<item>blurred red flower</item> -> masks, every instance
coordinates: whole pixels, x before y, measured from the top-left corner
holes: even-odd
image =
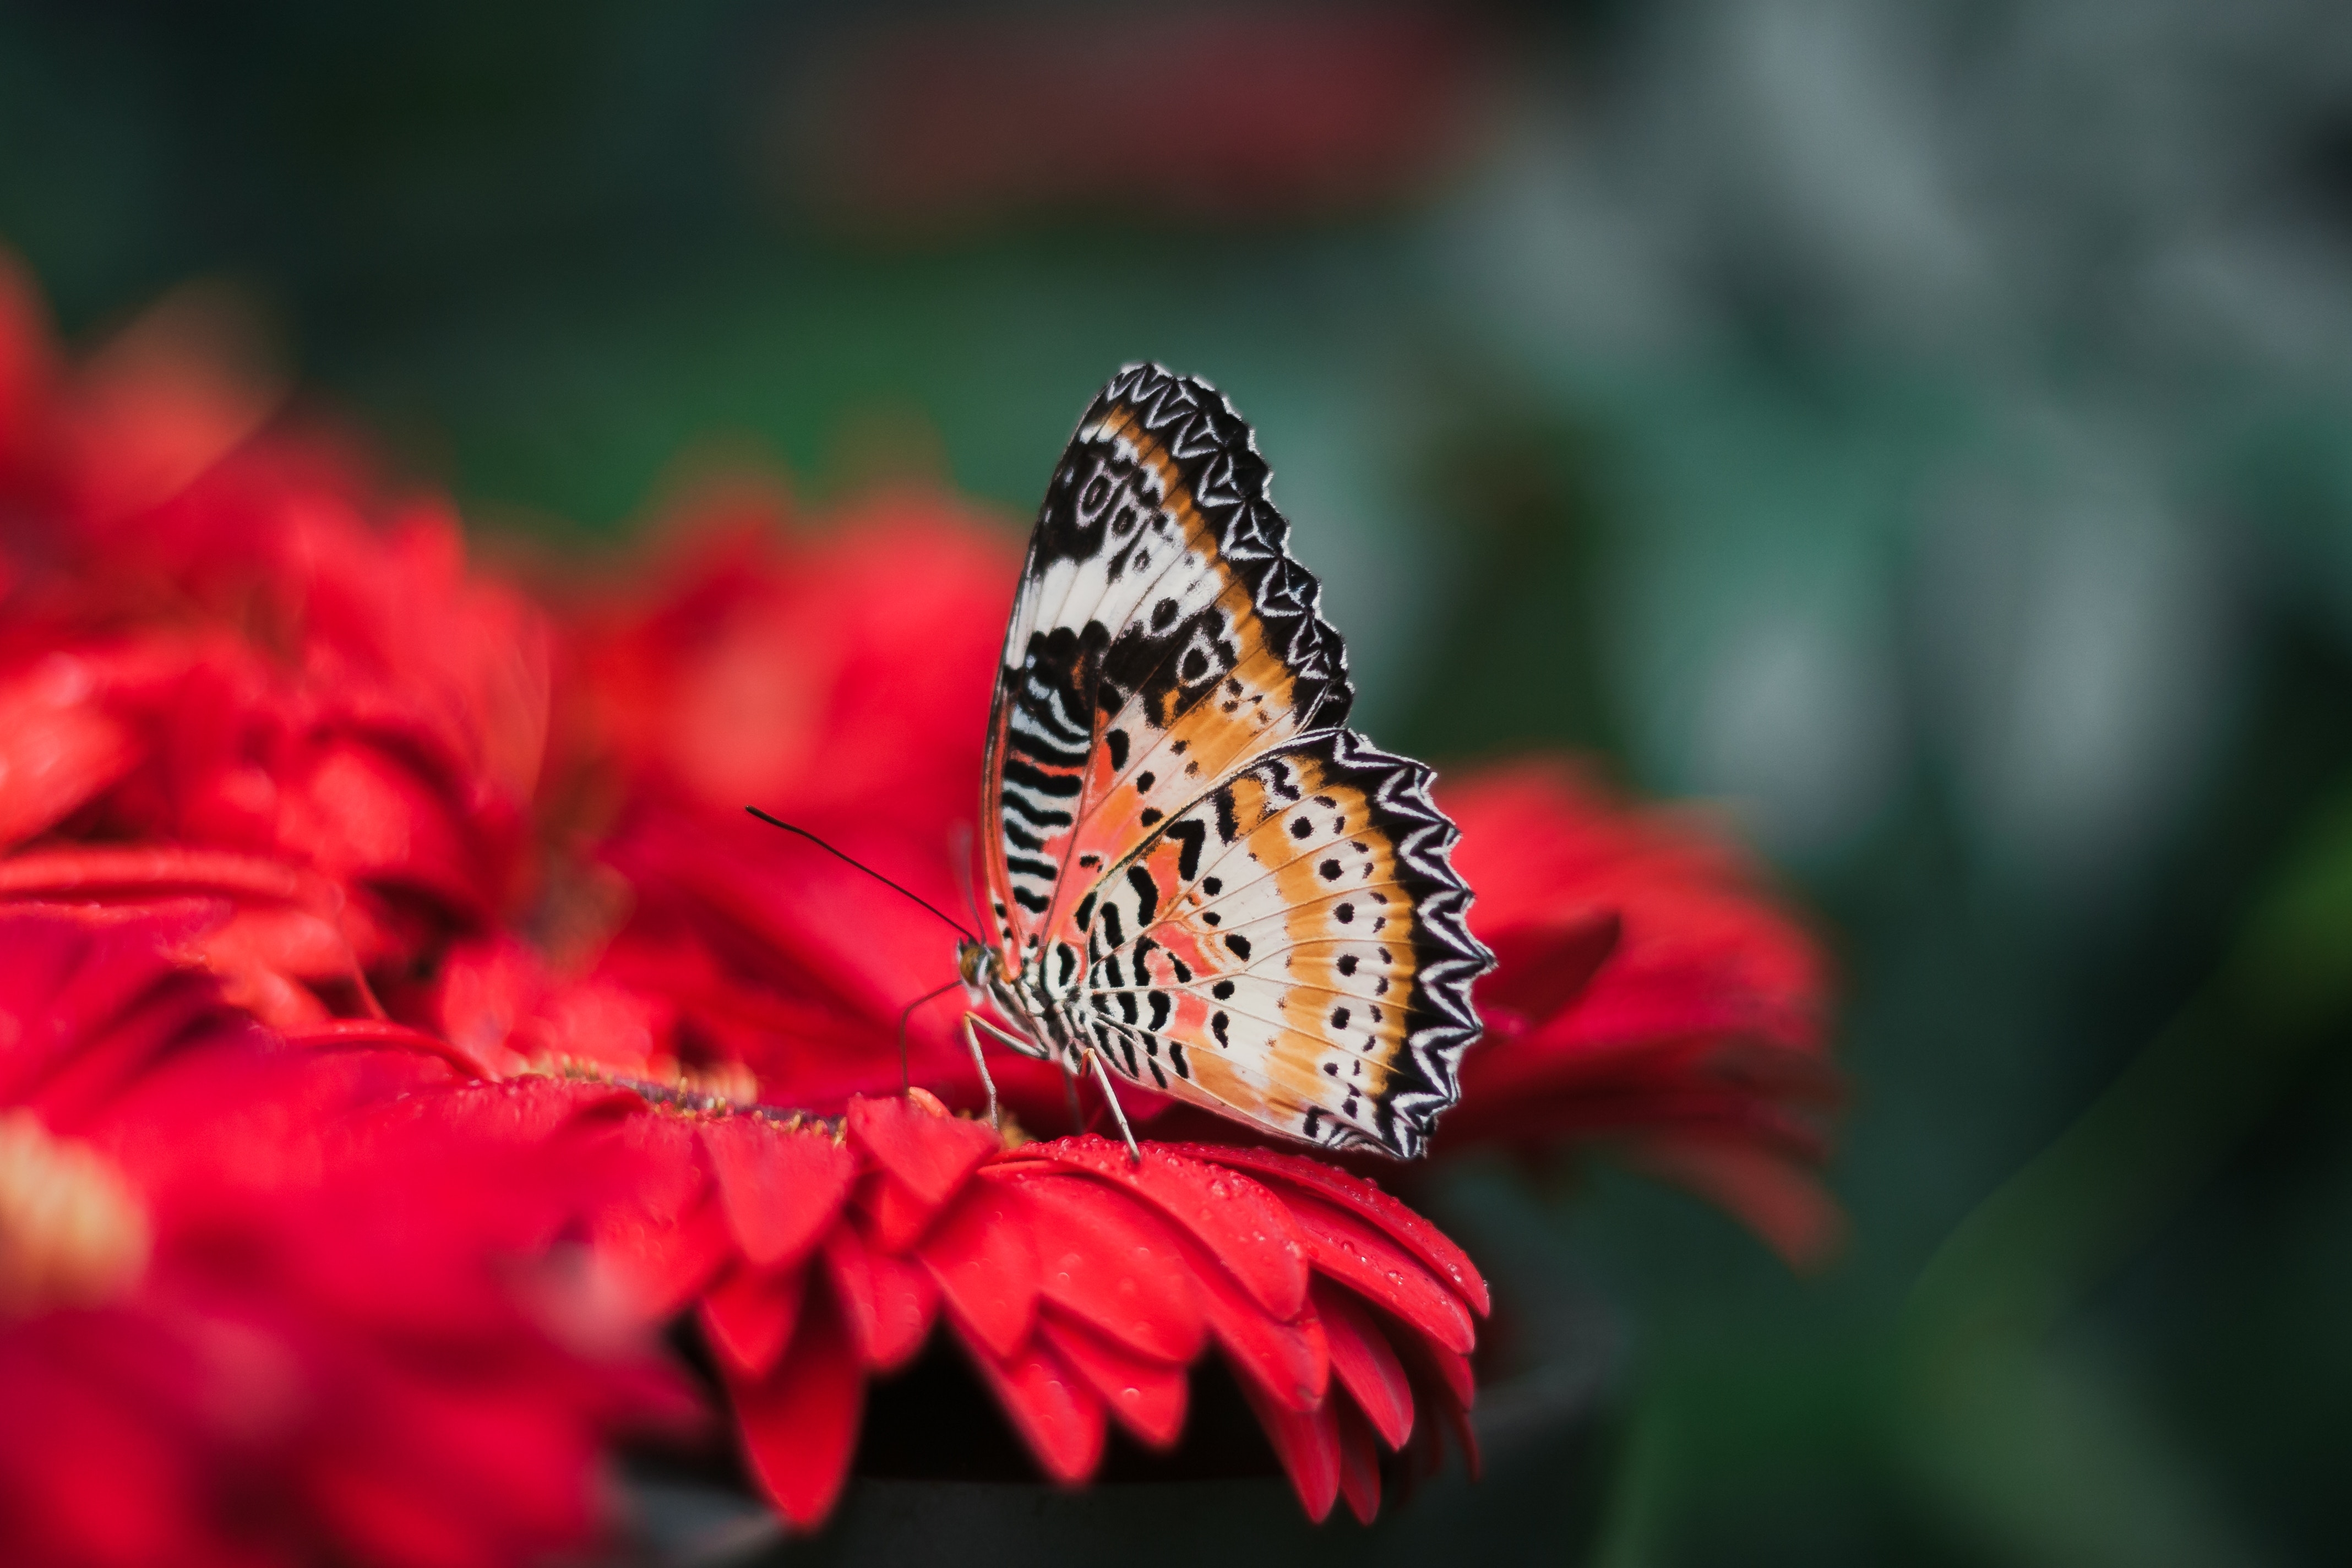
[[[598,1450],[620,1425],[678,1417],[684,1395],[635,1348],[625,1321],[533,1263],[578,1198],[455,1121],[382,1113],[394,1092],[430,1088],[414,1058],[288,1053],[181,958],[226,910],[194,904],[136,916],[27,907],[0,917],[0,1556],[16,1564],[349,1561],[429,1565],[517,1563],[588,1542],[602,1520]]]
[[[675,1010],[675,1050],[688,1067],[742,1063],[769,1100],[836,1114],[851,1094],[896,1092],[900,1081],[896,1021],[908,1002],[954,978],[953,934],[928,912],[831,857],[746,816],[751,804],[807,827],[949,912],[971,909],[956,868],[971,841],[986,711],[1018,558],[1013,540],[937,492],[904,489],[867,499],[816,535],[785,526],[781,499],[751,488],[704,496],[677,519],[670,555],[621,584],[586,590],[566,621],[566,683],[556,750],[562,794],[593,803],[569,848],[625,889],[593,969],[602,981],[659,995]],[[960,1105],[978,1106],[982,1094],[945,1001],[909,1022],[911,1077]],[[1035,1063],[1008,1062],[998,1079],[1016,1114],[1039,1124],[1063,1114],[1059,1075]],[[569,883],[584,893],[603,884],[585,875]]]
[[[968,228],[1034,209],[1087,208],[1156,226],[1315,218],[1397,204],[1432,190],[1477,140],[1481,89],[1496,63],[1475,14],[1447,6],[1387,4],[1344,6],[1257,5],[1061,13],[898,16],[844,32],[794,99],[818,104],[778,127],[782,171],[824,214],[856,229],[929,234]],[[1184,112],[1138,114],[1128,83],[1136,60],[1149,60],[1156,95]]]
[[[1694,811],[1628,805],[1567,763],[1533,760],[1470,775],[1441,789],[1442,803],[1463,830],[1454,862],[1477,891],[1470,923],[1499,960],[1477,992],[1487,1038],[1464,1063],[1462,1100],[1444,1122],[1439,1152],[1485,1141],[1530,1148],[1571,1136],[1610,1140],[1637,1163],[1691,1186],[1743,1218],[1794,1262],[1817,1262],[1835,1244],[1840,1212],[1812,1174],[1825,1151],[1823,1123],[1840,1091],[1826,1049],[1826,963],[1817,942],[1766,888],[1756,866],[1717,826]]]
[[[370,1012],[451,933],[486,930],[516,910],[527,889],[530,800],[544,743],[549,683],[544,622],[519,594],[467,572],[455,517],[439,501],[387,500],[353,454],[328,437],[261,424],[267,394],[224,367],[205,300],[167,301],[86,365],[68,371],[41,333],[26,290],[0,275],[0,848],[13,851],[0,896],[142,901],[197,894],[228,901],[238,916],[205,940],[236,1001],[288,1026]]]

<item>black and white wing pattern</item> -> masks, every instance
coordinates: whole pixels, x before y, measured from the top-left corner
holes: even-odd
[[[992,931],[1021,1024],[1044,1050],[1077,1061],[1091,1051],[1134,1082],[1313,1143],[1419,1153],[1435,1116],[1457,1097],[1456,1064],[1480,1031],[1469,988],[1493,961],[1464,924],[1470,896],[1448,861],[1456,831],[1429,800],[1427,766],[1381,752],[1344,724],[1352,699],[1340,637],[1318,614],[1318,584],[1286,551],[1287,523],[1267,497],[1268,471],[1248,426],[1207,384],[1139,364],[1121,371],[1093,401],[1054,475],[1034,533],[1007,637],[991,722],[982,809]]]

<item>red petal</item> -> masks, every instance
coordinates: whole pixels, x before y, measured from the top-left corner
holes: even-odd
[[[1147,1145],[1140,1164],[1132,1163],[1123,1145],[1089,1134],[1026,1146],[1020,1152],[1023,1158],[1051,1160],[1114,1183],[1146,1198],[1206,1246],[1265,1311],[1283,1321],[1297,1317],[1305,1304],[1308,1269],[1303,1240],[1280,1201],[1255,1182],[1187,1156],[1204,1152]]]
[[[1207,1327],[1179,1242],[1159,1216],[1122,1191],[1081,1177],[1035,1173],[1018,1181],[1035,1214],[1043,1295],[1139,1355],[1186,1363],[1199,1353]]]
[[[1241,1385],[1291,1480],[1305,1510],[1317,1523],[1328,1517],[1338,1496],[1340,1480],[1340,1440],[1335,1414],[1327,1403],[1302,1412],[1286,1408],[1268,1398],[1261,1389],[1244,1379]]]
[[[1367,1419],[1344,1400],[1333,1400],[1334,1412],[1339,1423],[1340,1444],[1340,1489],[1358,1522],[1370,1525],[1378,1513],[1381,1499],[1380,1454],[1378,1441]]]
[[[658,1111],[630,1117],[620,1128],[620,1142],[625,1152],[635,1155],[635,1187],[629,1199],[601,1211],[591,1226],[597,1256],[625,1285],[641,1311],[649,1318],[667,1318],[693,1298],[735,1247],[688,1122]]]
[[[1036,1310],[1038,1269],[1030,1212],[1024,1196],[1013,1184],[1001,1181],[972,1184],[920,1246],[919,1255],[939,1282],[957,1326],[1000,1360],[1013,1356],[1029,1336]]]
[[[1318,1320],[1309,1311],[1291,1323],[1270,1319],[1202,1247],[1187,1244],[1195,1287],[1213,1332],[1238,1371],[1276,1402],[1296,1409],[1309,1409],[1323,1398],[1329,1373],[1328,1349]]]
[[[1315,1268],[1382,1305],[1444,1348],[1465,1354],[1475,1347],[1475,1335],[1468,1312],[1457,1298],[1386,1236],[1348,1212],[1301,1194],[1292,1196],[1290,1208],[1308,1243]]]
[[[1265,1149],[1242,1146],[1183,1147],[1187,1152],[1210,1161],[1285,1179],[1362,1215],[1432,1268],[1483,1318],[1492,1310],[1486,1281],[1465,1253],[1430,1222],[1368,1180],[1309,1158]]]
[[[498,1076],[498,1065],[487,1063],[437,1036],[387,1019],[363,1018],[360,1019],[331,1019],[284,1028],[280,1031],[290,1044],[320,1049],[380,1047],[406,1050],[430,1056],[448,1063],[468,1077],[487,1079]]]
[[[462,829],[461,805],[446,796],[416,759],[365,741],[341,737],[322,743],[299,773],[289,773],[279,780],[278,838],[283,847],[330,873],[353,879],[377,877],[426,888],[461,910],[472,911],[481,900],[486,872]]]
[[[919,1242],[940,1211],[939,1206],[919,1197],[887,1171],[870,1171],[858,1187],[857,1203],[870,1222],[870,1239],[877,1249],[895,1255],[905,1253]]]
[[[789,1352],[767,1378],[752,1382],[727,1373],[727,1381],[747,1459],[760,1488],[791,1523],[805,1531],[822,1521],[834,1504],[847,1476],[862,1411],[863,1374],[826,1293],[815,1292],[807,1302]]]
[[[866,1367],[876,1371],[890,1371],[915,1355],[929,1331],[940,1294],[929,1272],[919,1263],[868,1249],[854,1225],[840,1225],[828,1233],[824,1247],[824,1260],[851,1338]]]
[[[218,972],[232,973],[246,969],[269,969],[303,976],[350,980],[359,973],[361,963],[344,934],[328,919],[312,911],[289,907],[246,906],[226,925],[205,939],[202,946],[207,963]]]
[[[533,1145],[570,1130],[593,1132],[606,1125],[607,1117],[632,1119],[644,1115],[645,1102],[630,1090],[587,1081],[530,1076],[493,1082],[470,1082],[454,1086],[432,1104],[433,1118],[499,1143]],[[689,1149],[688,1173],[699,1174]],[[642,1179],[635,1162],[629,1166],[632,1177]],[[642,1157],[642,1147],[632,1152]]]
[[[734,1115],[702,1123],[701,1137],[711,1161],[730,1227],[750,1262],[764,1267],[781,1267],[802,1259],[838,1215],[856,1171],[855,1157],[821,1131],[800,1131],[752,1115]]]
[[[129,729],[75,695],[71,658],[56,654],[0,693],[0,845],[12,845],[37,835],[115,783],[139,761],[143,749]]]
[[[1618,945],[1622,922],[1614,910],[1577,914],[1557,921],[1528,921],[1483,934],[1482,938],[1496,958],[1496,967],[1477,985],[1477,1001],[1482,1011],[1490,1005],[1508,1008],[1532,1020],[1546,1020],[1577,998]]]
[[[1076,1485],[1090,1477],[1099,1461],[1106,1435],[1105,1408],[1088,1383],[1069,1370],[1053,1351],[1034,1341],[1013,1355],[1001,1360],[974,1345],[974,1360],[1047,1475],[1064,1485]]]
[[[702,1202],[683,1216],[665,1221],[638,1211],[609,1211],[597,1218],[593,1235],[599,1258],[622,1282],[638,1310],[648,1319],[668,1318],[694,1298],[734,1248],[716,1204]]]
[[[1108,1340],[1062,1318],[1050,1309],[1040,1315],[1036,1332],[1069,1367],[1086,1380],[1104,1401],[1110,1415],[1139,1440],[1155,1448],[1171,1447],[1181,1434],[1187,1409],[1188,1384],[1186,1367],[1134,1356]]]
[[[1334,1373],[1390,1450],[1401,1450],[1412,1430],[1414,1409],[1410,1380],[1395,1352],[1369,1314],[1344,1289],[1323,1279],[1314,1285],[1314,1301],[1325,1330]]]
[[[277,859],[226,851],[154,847],[97,846],[38,851],[13,857],[0,865],[0,894],[70,899],[100,899],[121,895],[155,899],[183,896],[213,896],[297,905],[331,915],[341,902],[332,884]]]
[[[330,1013],[316,993],[289,975],[268,969],[226,970],[209,962],[221,980],[223,999],[277,1028],[299,1028],[329,1020]]]
[[[509,1039],[529,1016],[547,982],[538,957],[520,940],[503,934],[491,940],[457,943],[444,957],[436,984],[435,1013],[448,1040],[479,1058],[495,1059],[498,1053],[510,1051]]]
[[[700,1321],[709,1343],[732,1373],[756,1379],[769,1371],[792,1336],[805,1289],[806,1270],[798,1268],[779,1272],[739,1265],[703,1296],[699,1305]]]
[[[1403,1348],[1414,1364],[1423,1409],[1433,1408],[1439,1421],[1419,1423],[1416,1435],[1426,1434],[1432,1440],[1432,1457],[1443,1457],[1442,1431],[1450,1431],[1464,1452],[1470,1476],[1475,1479],[1480,1472],[1481,1459],[1475,1432],[1467,1416],[1475,1397],[1474,1377],[1467,1360],[1417,1338],[1406,1340]]]
[[[1425,1361],[1434,1368],[1457,1407],[1465,1412],[1474,1405],[1475,1397],[1475,1376],[1466,1356],[1443,1350],[1433,1345],[1423,1344],[1421,1348]]]
[[[986,1124],[938,1114],[908,1098],[857,1099],[848,1101],[846,1121],[849,1137],[860,1149],[929,1206],[943,1204],[982,1162],[1000,1149],[999,1138]]]

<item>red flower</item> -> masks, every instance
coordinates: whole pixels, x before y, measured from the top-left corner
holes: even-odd
[[[588,1539],[600,1516],[595,1455],[616,1424],[678,1411],[678,1396],[628,1350],[620,1322],[524,1259],[541,1250],[570,1199],[491,1142],[379,1108],[393,1090],[426,1088],[414,1059],[288,1054],[221,1001],[210,978],[173,962],[223,911],[187,905],[167,915],[110,916],[39,909],[0,912],[0,1557],[19,1563],[253,1563],[344,1559],[422,1566],[530,1560]]]
[[[1437,6],[1357,5],[1344,9],[1230,7],[1114,11],[1016,19],[1003,13],[891,20],[847,41],[824,75],[824,103],[789,153],[788,165],[820,205],[858,228],[926,232],[966,228],[1034,207],[1107,209],[1155,225],[1311,216],[1389,205],[1428,188],[1472,141],[1486,59],[1477,29],[1459,11]],[[1157,91],[1200,112],[1143,120],[1132,114],[1122,77],[1133,60],[1149,60]]]
[[[572,685],[559,748],[568,796],[606,804],[578,826],[572,851],[620,881],[625,915],[593,964],[598,977],[674,1007],[676,1053],[691,1067],[738,1061],[754,1072],[763,1099],[836,1114],[852,1094],[895,1092],[901,1081],[896,1022],[907,1003],[954,978],[954,933],[896,892],[744,813],[751,804],[807,827],[950,913],[970,910],[956,868],[971,840],[988,701],[1018,559],[1010,536],[979,525],[966,508],[929,491],[898,491],[867,500],[814,538],[778,527],[780,503],[753,490],[708,500],[680,521],[686,543],[642,582],[593,598],[568,620]],[[969,1108],[983,1099],[948,1001],[914,1016],[908,1036],[913,1079]],[[1059,1074],[1039,1064],[1012,1062],[997,1077],[1011,1106],[1034,1125],[1059,1125],[1063,1103]],[[583,877],[574,884],[591,902],[600,883]]]
[[[349,452],[323,438],[258,425],[268,404],[203,355],[209,346],[173,306],[70,375],[36,332],[21,291],[0,300],[0,848],[19,850],[0,885],[7,896],[143,902],[195,893],[229,901],[239,915],[206,941],[238,1002],[285,1026],[382,1012],[393,989],[453,934],[490,929],[519,908],[530,877],[529,811],[546,732],[549,677],[544,624],[517,594],[467,572],[454,517],[438,502],[387,500]]]
[[[1477,992],[1487,1040],[1464,1062],[1462,1102],[1444,1119],[1440,1149],[1488,1141],[1527,1147],[1572,1136],[1612,1140],[1640,1163],[1685,1183],[1735,1212],[1794,1261],[1816,1261],[1836,1242],[1840,1215],[1811,1173],[1824,1149],[1821,1121],[1838,1093],[1824,1046],[1825,963],[1817,943],[1763,886],[1755,867],[1721,832],[1693,812],[1626,805],[1562,763],[1537,761],[1489,771],[1444,786],[1442,803],[1463,829],[1454,864],[1478,891],[1470,924],[1500,961]]]
[[[785,1518],[805,1528],[825,1517],[848,1473],[868,1376],[905,1365],[942,1318],[1049,1476],[1073,1485],[1094,1473],[1111,1422],[1153,1447],[1173,1444],[1185,1419],[1188,1366],[1214,1345],[1233,1366],[1310,1514],[1321,1519],[1342,1493],[1362,1519],[1378,1509],[1380,1453],[1414,1442],[1433,1460],[1444,1426],[1466,1446],[1474,1319],[1488,1309],[1484,1282],[1452,1243],[1371,1184],[1297,1156],[1244,1149],[1147,1144],[1140,1166],[1118,1143],[1086,1136],[1005,1150],[984,1124],[949,1116],[930,1095],[850,1100],[841,1119],[807,1117],[646,1088],[619,1133],[641,1162],[634,1185],[594,1220],[596,1247],[649,1317],[693,1307],[731,1398],[751,1473]],[[572,1083],[583,1117],[614,1113],[607,1087]]]

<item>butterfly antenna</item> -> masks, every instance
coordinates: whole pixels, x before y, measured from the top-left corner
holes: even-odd
[[[901,1012],[897,1029],[897,1040],[901,1069],[901,1097],[908,1092],[910,1082],[908,1061],[908,1032],[911,1015],[920,1006],[959,986],[962,982],[959,979],[948,983],[909,1003]]]
[[[921,906],[970,940],[977,942],[978,938],[960,921],[947,914],[927,900],[828,843],[809,830],[782,820],[754,806],[746,806],[747,812],[761,821],[803,838]]]

